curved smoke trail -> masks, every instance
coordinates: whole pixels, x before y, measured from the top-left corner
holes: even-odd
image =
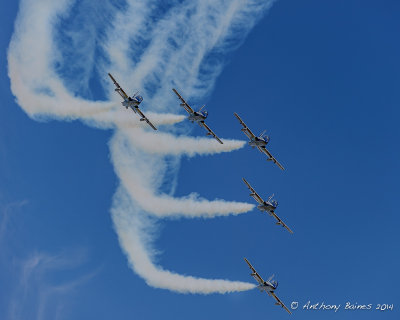
[[[205,279],[181,275],[165,270],[153,263],[152,236],[147,232],[153,221],[148,215],[159,217],[211,217],[222,215],[243,213],[254,208],[250,204],[220,200],[209,201],[192,195],[182,198],[177,198],[163,194],[161,188],[165,174],[176,169],[181,155],[211,154],[231,151],[243,147],[242,141],[225,140],[222,146],[211,139],[183,137],[167,132],[151,132],[134,116],[127,118],[121,111],[113,91],[112,84],[107,78],[107,72],[111,71],[121,84],[133,85],[141,90],[146,98],[142,106],[158,113],[146,112],[156,125],[173,124],[184,120],[182,116],[173,114],[177,109],[176,97],[171,94],[171,87],[185,88],[185,96],[194,99],[208,95],[224,64],[224,56],[239,45],[257,21],[272,4],[273,0],[219,0],[175,1],[168,4],[154,0],[138,1],[128,0],[95,2],[67,0],[52,1],[46,0],[21,0],[19,11],[8,53],[8,65],[12,91],[18,103],[30,117],[36,119],[47,118],[63,120],[79,119],[89,125],[104,128],[114,128],[115,134],[110,142],[111,158],[121,184],[115,196],[111,210],[116,231],[123,249],[133,270],[142,277],[149,285],[185,293],[221,293],[253,289],[253,284],[225,280]],[[89,85],[90,80],[97,77],[101,79],[101,84],[109,96],[107,101],[93,99]],[[174,161],[167,161],[165,155],[179,157]]]

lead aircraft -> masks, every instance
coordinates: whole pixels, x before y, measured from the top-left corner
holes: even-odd
[[[292,313],[276,295],[274,291],[277,289],[278,283],[277,281],[273,280],[272,280],[274,276],[273,274],[267,281],[264,281],[262,277],[261,277],[250,263],[245,257],[244,259],[250,268],[252,272],[250,275],[258,282],[258,286],[256,287],[261,291],[259,292],[266,291],[268,295],[273,297],[276,301],[275,305],[281,306],[283,308],[290,314]]]
[[[243,177],[242,179],[247,186],[250,190],[251,191],[250,196],[254,198],[259,204],[257,207],[260,211],[267,212],[277,220],[276,225],[281,225],[287,229],[290,233],[294,233],[293,232],[275,213],[275,209],[276,209],[279,203],[275,200],[273,200],[273,195],[269,197],[267,201],[264,201],[252,187]]]
[[[200,111],[194,111],[189,105],[177,91],[177,90],[173,88],[174,93],[176,94],[181,101],[181,105],[189,114],[188,118],[193,124],[193,122],[197,122],[200,126],[207,130],[207,135],[212,135],[220,144],[224,144],[223,143],[217,135],[209,128],[205,122],[204,122],[208,115],[208,111],[202,111],[203,107],[204,109],[204,105],[198,110]]]
[[[266,154],[268,157],[267,161],[271,161],[275,163],[280,169],[285,170],[283,166],[278,162],[266,148],[266,146],[271,138],[268,136],[263,136],[265,135],[265,131],[258,136],[255,136],[253,133],[247,126],[239,116],[237,113],[233,113],[239,121],[243,128],[240,130],[244,132],[244,134],[250,139],[249,144],[252,148],[256,147],[262,153]]]
[[[118,83],[110,73],[108,73],[109,76],[115,85],[116,87],[115,91],[122,97],[124,101],[120,103],[127,108],[125,109],[131,108],[133,111],[141,116],[140,121],[144,121],[150,125],[154,130],[158,130],[142,112],[139,108],[140,103],[143,101],[143,97],[137,93],[134,94],[133,97],[128,96]]]

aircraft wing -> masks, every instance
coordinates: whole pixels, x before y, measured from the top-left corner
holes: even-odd
[[[234,114],[239,121],[243,128],[241,129],[250,140],[254,140],[256,136],[252,133],[252,132],[242,120],[237,113],[234,113]]]
[[[273,214],[274,218],[278,221],[277,224],[281,225],[286,228],[289,232],[293,234],[293,232],[279,217],[275,214],[276,213],[272,211],[271,213]]]
[[[260,150],[259,151],[265,154],[270,158],[266,159],[272,161],[282,170],[286,170],[284,168],[272,155],[265,147],[256,147]]]
[[[264,202],[264,201],[251,186],[243,177],[242,179],[247,186],[250,190],[251,192],[250,196],[254,198],[259,204],[263,204]]]
[[[223,143],[217,135],[209,128],[205,122],[198,122],[200,126],[201,126],[207,130],[207,135],[212,135],[220,144],[224,144]]]
[[[262,278],[257,272],[254,268],[246,258],[244,258],[244,259],[252,271],[251,275],[260,285],[264,285],[264,280]]]
[[[274,292],[270,292],[270,293],[272,296],[277,302],[275,304],[280,306],[286,310],[289,314],[293,314],[291,312],[279,298],[278,298]]]
[[[129,98],[129,97],[125,92],[120,86],[118,83],[110,73],[108,73],[109,76],[113,82],[115,84],[116,88],[115,90],[119,93],[124,100]]]
[[[185,108],[186,111],[190,114],[194,113],[194,111],[189,105],[177,91],[177,90],[173,88],[172,90],[174,91],[174,92],[178,97],[181,101],[181,106]]]
[[[141,118],[140,120],[143,121],[147,122],[154,130],[158,130],[157,129],[150,121],[142,112],[139,108],[135,108],[135,111],[140,114]]]

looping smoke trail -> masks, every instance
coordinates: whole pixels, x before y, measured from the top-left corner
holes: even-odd
[[[112,161],[122,185],[115,195],[111,210],[116,231],[133,270],[147,281],[149,285],[184,293],[222,293],[252,289],[254,285],[235,281],[204,279],[181,275],[165,270],[153,263],[153,251],[150,245],[155,235],[150,232],[154,222],[146,214],[162,217],[209,217],[246,212],[254,207],[249,204],[219,200],[209,201],[193,195],[183,198],[176,198],[166,194],[163,189],[164,178],[177,170],[180,155],[211,154],[236,150],[243,146],[243,141],[227,140],[221,145],[211,139],[177,136],[167,132],[154,132],[142,126],[136,115],[117,108],[113,85],[106,76],[110,70],[126,90],[140,89],[145,98],[142,111],[157,125],[172,124],[182,121],[185,117],[164,112],[176,112],[179,107],[171,91],[172,87],[183,88],[183,93],[189,101],[196,101],[209,94],[223,66],[226,54],[240,45],[249,31],[272,4],[274,0],[186,0],[167,3],[154,0],[137,1],[127,0],[122,6],[110,0],[99,2],[67,0],[21,0],[20,6],[8,52],[8,72],[11,82],[11,89],[18,103],[29,116],[36,119],[80,120],[92,126],[115,129],[115,134],[110,143]],[[90,83],[95,78],[109,95],[107,101],[91,98]],[[152,114],[149,109],[158,111]]]
[[[249,290],[255,288],[255,284],[243,282],[215,279],[198,278],[191,276],[184,276],[163,269],[155,265],[152,261],[153,252],[148,243],[150,239],[147,239],[149,224],[151,229],[152,225],[134,205],[125,190],[121,186],[113,198],[114,203],[112,211],[112,216],[121,246],[128,257],[129,262],[134,271],[146,280],[147,285],[159,288],[167,289],[182,293],[199,293],[203,294],[218,293],[225,293]]]

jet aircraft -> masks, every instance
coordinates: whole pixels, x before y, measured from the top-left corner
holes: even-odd
[[[267,212],[277,220],[276,225],[281,225],[287,229],[290,233],[294,232],[275,214],[275,210],[279,203],[275,200],[273,200],[273,195],[269,197],[267,201],[264,201],[251,186],[244,178],[242,178],[244,182],[250,190],[251,191],[250,196],[254,198],[259,204],[257,207],[260,211]]]
[[[108,73],[109,76],[114,83],[116,87],[115,91],[122,97],[124,101],[120,103],[127,108],[125,109],[131,108],[134,112],[139,114],[141,116],[140,121],[144,121],[148,123],[154,130],[158,130],[142,112],[139,108],[139,106],[143,99],[143,97],[137,93],[134,94],[133,97],[128,96],[125,92],[110,73]]]
[[[207,135],[212,135],[219,143],[223,144],[223,143],[217,135],[209,128],[205,122],[204,122],[208,115],[208,111],[203,111],[201,110],[205,107],[204,105],[198,110],[200,111],[194,111],[189,105],[177,91],[177,90],[173,88],[174,93],[176,94],[181,101],[181,105],[189,114],[188,118],[193,124],[193,122],[197,122],[200,126],[207,130]]]
[[[233,113],[239,121],[243,128],[241,129],[250,140],[249,145],[254,148],[255,146],[262,153],[266,154],[268,157],[267,161],[273,161],[280,169],[284,170],[284,168],[272,155],[266,148],[266,146],[271,138],[268,136],[264,136],[265,132],[265,131],[259,135],[261,136],[255,136],[252,132],[242,120],[237,113]]]
[[[265,291],[268,295],[273,297],[276,301],[275,305],[281,306],[283,308],[290,314],[292,313],[276,295],[274,291],[277,289],[278,283],[277,281],[273,280],[274,275],[273,275],[266,281],[265,282],[246,258],[244,258],[244,259],[252,271],[251,276],[257,281],[259,285],[257,286],[260,291],[260,292]]]

